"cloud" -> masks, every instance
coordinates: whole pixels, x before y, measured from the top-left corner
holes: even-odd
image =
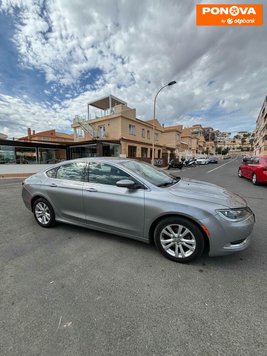
[[[33,75],[38,71],[44,74],[46,85],[43,100],[26,99],[21,96],[5,96],[7,92],[0,97],[0,127],[9,127],[9,132],[18,136],[29,124],[36,129],[47,128],[49,121],[57,128],[70,128],[70,123],[75,114],[86,114],[88,102],[105,95],[112,94],[128,102],[129,106],[136,108],[138,116],[149,120],[153,114],[153,102],[155,94],[160,87],[172,80],[176,80],[177,84],[162,91],[157,100],[157,118],[163,123],[182,123],[187,126],[199,122],[225,130],[254,129],[256,118],[266,94],[267,80],[267,46],[266,25],[259,27],[195,27],[195,2],[149,0],[136,3],[116,0],[87,2],[83,0],[74,1],[50,0],[43,2],[2,0],[2,12],[11,15],[14,23],[14,33],[12,40],[18,51],[18,62],[21,69],[26,68],[32,70]]]

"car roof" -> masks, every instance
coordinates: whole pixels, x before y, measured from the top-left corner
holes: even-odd
[[[63,162],[58,163],[59,165],[68,163],[81,162],[112,162],[120,164],[120,163],[130,161],[138,161],[136,160],[127,158],[115,157],[83,157],[85,158],[80,158],[69,160],[67,160]]]

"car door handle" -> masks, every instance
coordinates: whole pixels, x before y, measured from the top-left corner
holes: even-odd
[[[50,187],[57,187],[57,184],[53,183],[52,184],[51,182]]]
[[[96,192],[98,191],[94,188],[85,188],[86,191],[91,192]]]

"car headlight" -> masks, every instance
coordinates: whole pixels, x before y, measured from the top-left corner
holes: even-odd
[[[239,208],[235,209],[220,209],[216,210],[222,217],[228,220],[235,221],[245,220],[247,218],[251,215],[251,213],[250,209],[246,208]]]

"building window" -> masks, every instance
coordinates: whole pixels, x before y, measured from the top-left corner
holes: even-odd
[[[150,130],[147,130],[147,139],[150,139]]]
[[[158,141],[159,139],[159,134],[157,133],[155,133],[155,141]]]
[[[142,147],[141,148],[141,157],[144,158],[148,158],[148,148]]]
[[[161,158],[161,150],[159,148],[158,153],[158,158]]]
[[[141,134],[142,138],[145,138],[145,129],[142,129]]]
[[[36,164],[37,162],[37,152],[36,148],[30,148],[20,147],[16,147],[15,149],[16,159],[16,163],[21,164],[28,164],[32,163]]]
[[[133,158],[137,157],[136,156],[136,151],[137,147],[135,146],[128,146],[128,157]]]
[[[82,128],[81,127],[77,127],[76,129],[75,127],[75,134],[76,138],[83,138],[84,136],[84,132]]]
[[[180,134],[177,133],[176,136],[176,140],[179,141],[180,139]]]
[[[129,124],[129,126],[128,130],[130,135],[136,135],[135,125]]]
[[[98,126],[98,137],[101,138],[105,137],[105,125],[101,125],[103,126]]]
[[[38,159],[39,163],[44,164],[52,164],[57,163],[61,161],[66,160],[66,150],[62,149],[55,149],[39,148],[38,151]]]
[[[13,163],[17,162],[16,161],[15,154],[15,149],[14,147],[6,146],[0,146],[0,164]]]

